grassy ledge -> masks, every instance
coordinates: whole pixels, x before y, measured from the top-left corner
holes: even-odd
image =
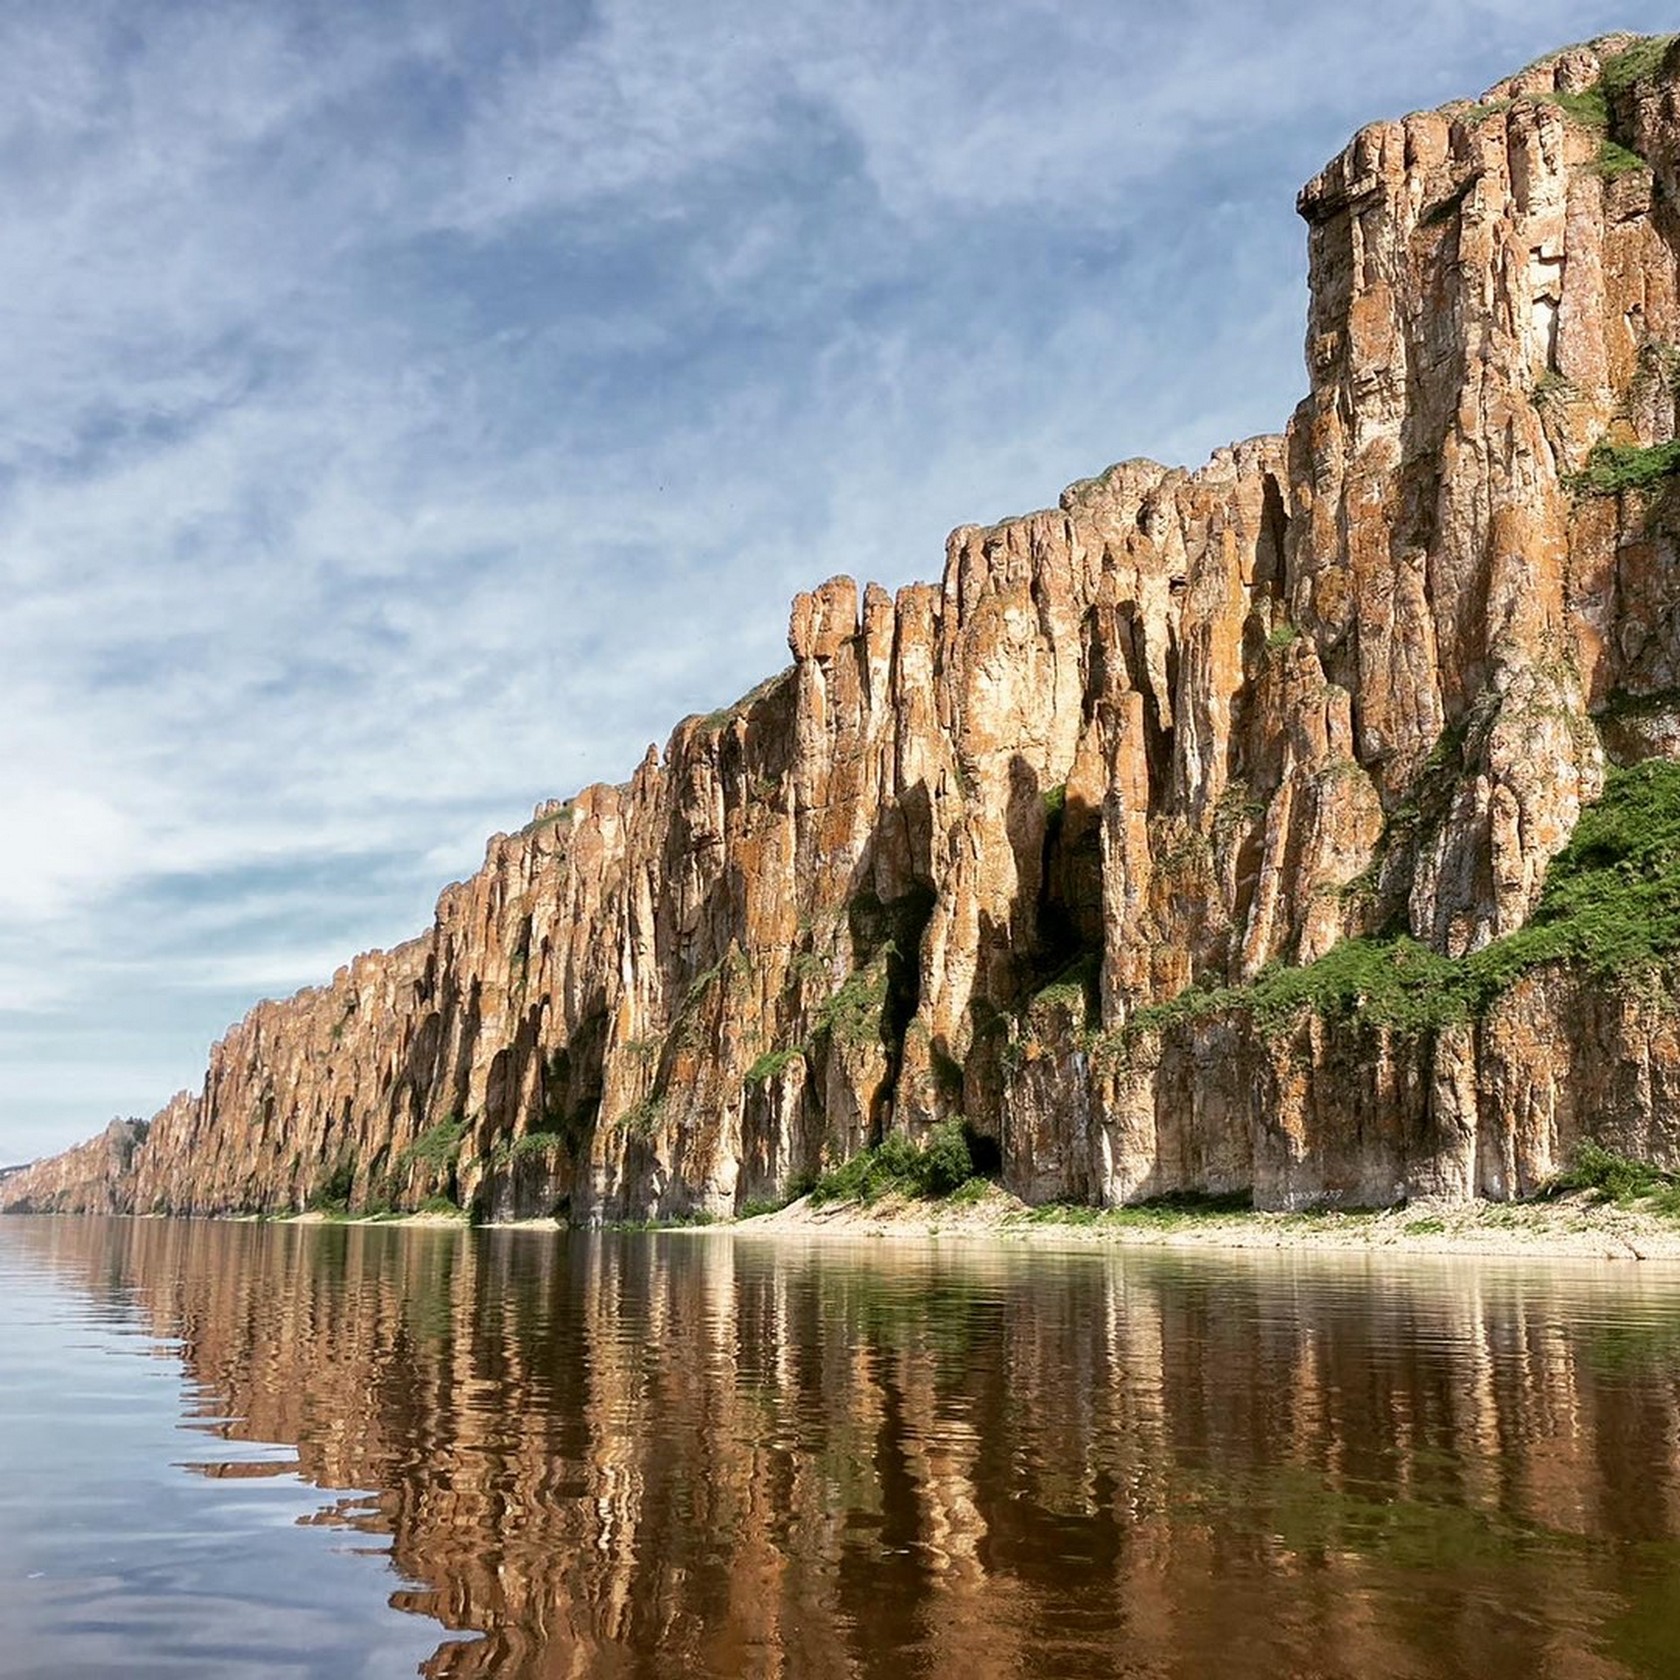
[[[1527,926],[1459,959],[1445,957],[1407,936],[1345,940],[1311,965],[1269,967],[1249,986],[1195,990],[1138,1013],[1123,1027],[1096,1039],[1094,1049],[1122,1051],[1140,1035],[1217,1012],[1244,1011],[1264,1030],[1278,1030],[1309,1010],[1329,1019],[1354,1017],[1413,1036],[1481,1015],[1524,974],[1549,963],[1573,962],[1600,976],[1616,978],[1655,965],[1680,952],[1680,763],[1655,760],[1610,772],[1602,800],[1584,811],[1568,844],[1552,861],[1540,903]]]
[[[1594,496],[1615,496],[1631,491],[1650,492],[1680,473],[1680,438],[1660,445],[1646,446],[1600,442],[1589,453],[1587,464],[1582,471],[1568,476],[1564,486],[1576,494]]]
[[[1649,168],[1648,161],[1612,136],[1616,122],[1616,102],[1638,83],[1661,74],[1675,35],[1644,37],[1620,53],[1604,59],[1599,79],[1583,89],[1550,91],[1528,96],[1536,102],[1558,107],[1570,120],[1601,138],[1600,150],[1591,167],[1599,174],[1609,180]],[[1512,107],[1513,100],[1499,100],[1477,107],[1470,115],[1471,122],[1479,122]]]

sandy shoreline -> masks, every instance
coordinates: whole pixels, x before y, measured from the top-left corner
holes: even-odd
[[[1680,1223],[1633,1207],[1597,1200],[1589,1193],[1540,1202],[1448,1204],[1416,1204],[1382,1211],[1281,1213],[1247,1212],[1223,1213],[1155,1206],[1118,1209],[1033,1209],[993,1188],[975,1199],[925,1203],[890,1195],[868,1205],[854,1203],[814,1207],[805,1198],[775,1212],[735,1221],[646,1227],[687,1233],[918,1240],[947,1237],[1038,1247],[1080,1245],[1215,1249],[1330,1251],[1680,1261]],[[335,1222],[464,1229],[464,1218],[428,1213]],[[559,1231],[563,1226],[550,1218],[503,1223],[491,1228]],[[295,1223],[326,1223],[328,1217],[315,1213],[295,1216]]]
[[[1680,1222],[1583,1196],[1529,1203],[1419,1204],[1383,1211],[1283,1213],[1217,1213],[1156,1207],[1104,1210],[1029,1210],[1010,1197],[996,1193],[968,1206],[885,1200],[871,1207],[811,1208],[806,1201],[730,1228],[737,1230],[879,1237],[976,1236],[1004,1242],[1063,1247],[1071,1243],[1178,1248],[1348,1251],[1680,1261]]]

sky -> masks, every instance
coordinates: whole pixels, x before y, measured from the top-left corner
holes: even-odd
[[[1135,454],[1194,465],[1225,442],[1281,427],[1303,391],[1304,237],[1293,194],[1363,123],[1475,93],[1551,48],[1617,28],[1672,28],[1669,5],[1415,0],[1403,20],[1371,0],[712,0],[704,6],[624,0],[330,0],[174,6],[145,0],[5,0],[0,7],[0,409],[0,1163],[45,1154],[200,1083],[209,1044],[258,999],[326,980],[352,954],[420,931],[442,886],[479,866],[487,837],[591,780],[620,781],[682,715],[724,705],[784,664],[788,599],[837,571],[896,585],[939,575],[947,530],[1053,504],[1063,485]]]

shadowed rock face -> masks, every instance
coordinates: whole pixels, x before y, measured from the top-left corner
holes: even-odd
[[[1069,488],[1057,509],[951,535],[942,583],[887,592],[837,577],[793,603],[789,668],[724,713],[684,721],[623,787],[594,786],[490,844],[482,871],[445,891],[427,934],[351,963],[327,987],[259,1006],[214,1049],[203,1090],[171,1101],[113,1191],[100,1160],[76,1154],[0,1183],[0,1205],[120,1197],[141,1210],[282,1209],[329,1189],[357,1204],[451,1194],[495,1217],[562,1210],[576,1217],[728,1211],[900,1129],[914,1135],[955,1114],[998,1145],[1006,1184],[1031,1199],[1253,1188],[1263,1206],[1532,1189],[1586,1132],[1680,1166],[1667,1092],[1680,1073],[1680,1012],[1662,978],[1625,992],[1560,965],[1525,977],[1480,1018],[1405,1037],[1365,1021],[1304,1015],[1280,1032],[1237,1008],[1125,1033],[1124,1054],[1094,1054],[1138,1013],[1195,987],[1246,984],[1270,963],[1309,963],[1348,937],[1396,927],[1454,957],[1522,927],[1582,808],[1602,791],[1607,757],[1680,756],[1679,495],[1571,489],[1601,441],[1656,446],[1674,437],[1680,346],[1680,57],[1615,37],[1557,55],[1470,103],[1367,128],[1300,195],[1310,248],[1309,391],[1284,433],[1231,447],[1194,473],[1133,460]],[[1589,118],[1601,95],[1615,145]]]

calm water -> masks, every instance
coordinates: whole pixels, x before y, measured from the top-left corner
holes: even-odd
[[[1627,1267],[1568,1268],[828,1244],[689,1234],[596,1236],[81,1220],[0,1220],[0,1674],[18,1675],[876,1676],[1563,1677],[1680,1676],[1680,1274]]]

